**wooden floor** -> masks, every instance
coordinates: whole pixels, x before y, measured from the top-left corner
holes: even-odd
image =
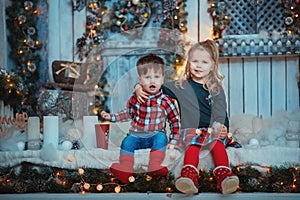
[[[4,194],[0,195],[0,199],[7,200],[14,200],[19,199],[26,200],[30,200],[34,199],[43,200],[53,199],[58,200],[75,200],[79,199],[92,200],[120,200],[142,200],[140,199],[149,200],[161,200],[165,199],[172,200],[219,200],[254,200],[252,199],[259,200],[300,200],[300,193],[239,193],[227,195],[224,195],[216,193],[202,193],[195,195],[186,195],[178,193],[166,194],[168,193],[122,193],[116,194],[112,193],[98,194],[100,193],[84,194],[70,194],[62,193],[64,194],[40,193],[35,193],[29,194]]]

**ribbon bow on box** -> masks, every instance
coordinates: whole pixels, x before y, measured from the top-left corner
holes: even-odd
[[[62,67],[60,70],[56,71],[56,73],[58,76],[61,72],[66,70],[69,69],[71,73],[75,75],[76,76],[73,78],[78,78],[80,75],[80,73],[74,68],[78,66],[76,63],[69,63],[63,64],[63,63],[59,65]]]

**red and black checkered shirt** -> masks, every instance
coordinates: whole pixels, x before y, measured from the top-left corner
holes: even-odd
[[[179,137],[179,132],[180,126],[179,115],[177,110],[172,99],[168,96],[159,92],[158,94],[149,96],[149,98],[142,104],[138,103],[136,96],[134,95],[128,100],[126,109],[123,110],[115,114],[111,114],[111,122],[122,121],[127,121],[131,120],[131,126],[129,131],[132,132],[166,132],[165,128],[166,126],[166,121],[168,121],[170,126],[171,133],[170,135],[170,139],[175,139],[176,141]]]

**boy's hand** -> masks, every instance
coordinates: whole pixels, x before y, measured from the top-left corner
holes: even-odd
[[[169,143],[167,145],[167,149],[174,149],[174,145],[173,145]]]
[[[103,119],[104,117],[104,119],[109,121],[110,119],[111,121],[111,117],[110,114],[104,111],[103,110],[100,114]]]
[[[148,99],[149,94],[143,90],[141,85],[139,84],[138,83],[135,87],[135,93],[137,97],[138,102],[142,104],[143,103],[145,102],[145,99]]]

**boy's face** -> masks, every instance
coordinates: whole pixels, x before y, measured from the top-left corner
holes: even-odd
[[[152,95],[158,93],[160,90],[164,80],[164,76],[162,75],[162,71],[160,70],[155,70],[152,68],[148,70],[146,74],[143,74],[138,77],[140,85],[142,85],[144,91]]]

